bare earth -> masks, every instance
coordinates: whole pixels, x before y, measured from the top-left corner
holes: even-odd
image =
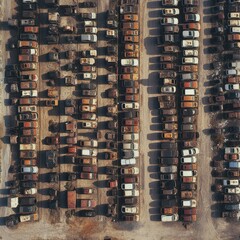
[[[46,239],[52,240],[63,239],[74,240],[72,239],[101,240],[106,236],[109,236],[116,240],[136,239],[141,240],[172,240],[176,239],[191,240],[234,240],[239,239],[240,235],[239,225],[233,223],[229,223],[213,214],[214,204],[212,200],[211,183],[212,185],[211,169],[210,165],[212,150],[209,136],[205,135],[202,131],[210,126],[208,114],[204,112],[202,102],[205,92],[204,82],[210,73],[209,70],[205,70],[204,64],[211,63],[211,57],[204,53],[205,44],[204,40],[210,37],[206,35],[204,29],[211,27],[211,23],[206,20],[205,12],[207,7],[207,1],[201,1],[201,18],[202,27],[200,40],[203,44],[200,49],[201,54],[200,63],[200,103],[198,125],[201,133],[200,140],[200,149],[198,175],[198,221],[185,229],[180,222],[178,223],[164,224],[159,221],[159,207],[158,196],[154,193],[154,189],[158,187],[158,179],[156,178],[157,166],[157,154],[156,150],[158,139],[157,124],[159,123],[158,112],[156,109],[156,97],[159,92],[159,84],[156,64],[157,62],[156,58],[159,52],[155,43],[154,35],[159,35],[159,1],[145,0],[140,0],[141,49],[141,71],[140,75],[141,83],[141,113],[140,117],[141,125],[141,156],[140,160],[141,174],[141,182],[140,223],[114,223],[104,216],[99,216],[95,219],[82,219],[74,217],[66,220],[65,213],[66,209],[61,209],[59,212],[52,215],[47,208],[41,208],[40,213],[41,218],[39,222],[32,224],[19,224],[18,229],[10,230],[4,226],[4,217],[12,213],[11,209],[6,207],[7,192],[5,182],[11,179],[8,173],[8,169],[10,162],[10,150],[9,145],[5,145],[1,142],[0,147],[2,149],[2,180],[0,187],[0,239],[8,240],[12,239],[16,240],[29,239],[35,240]],[[0,107],[1,111],[0,136],[2,140],[6,133],[3,128],[7,126],[4,120],[4,116],[9,115],[9,107],[5,106],[3,100],[8,96],[3,92],[7,96],[2,96],[1,106]],[[11,17],[11,10],[14,5],[13,1],[0,1],[4,3],[4,21]],[[98,13],[108,10],[108,0],[98,0]],[[98,192],[98,204],[106,204],[105,190],[101,188]],[[101,99],[101,92],[105,91],[108,87],[100,84],[98,91],[99,91],[99,103],[104,105],[109,104],[106,99]],[[10,36],[9,32],[2,28],[1,31],[3,37],[1,50],[5,53],[4,43]],[[47,124],[42,111],[41,113],[42,123]],[[104,40],[98,43],[100,47],[105,45]],[[105,74],[104,70],[98,70],[99,75]],[[39,197],[42,201],[46,199],[39,194]],[[4,57],[9,58],[9,54],[7,51]],[[44,54],[44,48],[39,53]],[[104,175],[99,180],[106,179]],[[59,187],[63,190],[63,185]],[[105,120],[103,117],[100,122]],[[7,62],[9,59],[3,59]],[[67,170],[63,167],[63,171]]]

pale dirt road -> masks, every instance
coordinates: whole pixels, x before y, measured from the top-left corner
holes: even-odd
[[[71,239],[101,240],[106,236],[110,236],[115,240],[125,240],[129,239],[148,240],[171,240],[179,238],[185,240],[231,240],[239,238],[239,226],[227,223],[221,219],[211,217],[212,211],[212,194],[210,190],[210,186],[212,182],[210,163],[211,154],[210,141],[209,137],[203,134],[201,130],[209,128],[209,119],[203,108],[201,101],[205,91],[203,84],[208,74],[208,70],[204,70],[204,64],[211,62],[211,58],[203,52],[203,45],[200,50],[201,54],[200,67],[200,98],[199,131],[201,132],[200,141],[199,169],[198,170],[199,182],[198,186],[199,194],[199,202],[198,221],[187,229],[184,229],[181,223],[167,224],[162,224],[159,220],[159,211],[157,197],[153,190],[158,186],[154,174],[157,170],[156,166],[157,162],[156,143],[158,138],[155,125],[158,123],[157,112],[152,109],[156,108],[154,97],[157,96],[158,91],[156,87],[159,87],[158,82],[157,74],[149,69],[150,61],[154,63],[154,58],[159,54],[155,45],[155,40],[152,35],[159,35],[159,28],[158,19],[156,14],[159,9],[159,3],[156,1],[141,1],[141,30],[142,36],[141,41],[141,69],[140,78],[142,83],[141,88],[141,110],[140,114],[141,122],[141,191],[141,219],[139,223],[112,223],[107,219],[101,222],[97,221],[83,221],[79,219],[71,219],[67,225],[64,221],[51,225],[43,220],[38,223],[34,224],[22,224],[15,230],[10,230],[3,226],[0,226],[0,235],[4,240],[13,239],[20,240],[25,239],[26,232],[28,232],[29,239]],[[204,34],[204,29],[210,27],[209,23],[202,21],[201,42],[207,37]],[[6,208],[0,207],[0,216],[6,215]],[[201,14],[204,10],[203,5],[206,1],[201,4]],[[154,64],[151,64],[151,69],[154,69]]]

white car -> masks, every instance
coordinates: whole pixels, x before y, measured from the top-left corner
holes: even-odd
[[[195,30],[184,30],[182,33],[183,38],[199,38],[200,34],[199,35],[199,31]]]
[[[124,190],[130,190],[137,189],[138,188],[138,184],[136,183],[122,183],[121,185],[121,189]]]
[[[180,162],[183,163],[196,163],[197,161],[197,160],[196,156],[192,156],[188,157],[181,157]]]
[[[28,195],[33,195],[37,193],[37,188],[31,188],[29,189],[24,189],[24,194],[26,195],[30,194]]]
[[[184,149],[183,148],[182,153],[183,158],[185,156],[189,156],[197,154],[199,154],[199,149],[197,148],[190,148],[188,149]]]
[[[232,188],[225,188],[224,191],[225,193],[230,194],[239,194],[240,192],[240,187],[236,187]]]
[[[240,90],[240,84],[225,84],[225,89],[226,91],[231,90]]]
[[[188,49],[184,50],[183,51],[183,56],[196,56],[197,58],[198,54],[198,50]]]
[[[137,59],[121,59],[121,66],[138,66],[139,64],[139,60]]]
[[[175,93],[176,91],[176,86],[164,86],[162,87],[161,88],[161,92],[164,93]]]
[[[130,165],[135,165],[137,163],[135,158],[130,158],[132,159],[121,159],[121,166]]]
[[[164,222],[174,222],[179,220],[179,215],[177,214],[174,214],[170,215],[161,215],[161,221]]]
[[[225,147],[225,154],[233,154],[240,153],[240,147]]]
[[[226,69],[226,74],[227,76],[234,75],[240,75],[240,70],[234,69]]]
[[[121,103],[121,107],[123,110],[128,109],[139,109],[139,103],[133,103],[129,102],[131,103],[127,102],[125,103]]]
[[[139,147],[138,143],[123,143],[123,149],[126,150],[135,150],[139,149]]]
[[[178,22],[178,18],[173,18],[175,17],[169,18],[171,17],[164,17],[166,18],[162,18],[160,21],[162,25],[178,25],[179,21]]]
[[[196,207],[197,205],[197,201],[194,199],[190,199],[186,200],[182,200],[181,203],[182,207]]]
[[[182,64],[193,64],[197,65],[199,61],[198,62],[198,57],[183,57],[182,60]]]
[[[165,16],[172,16],[179,15],[180,12],[178,8],[165,8],[162,10],[162,14]]]
[[[238,179],[224,179],[223,182],[223,186],[239,186],[239,182],[240,183]]]
[[[199,41],[197,40],[182,40],[181,45],[183,48],[193,47],[197,47],[195,48],[199,47]]]
[[[137,214],[139,211],[138,207],[134,206],[123,206],[122,205],[121,210],[122,213],[133,214]]]

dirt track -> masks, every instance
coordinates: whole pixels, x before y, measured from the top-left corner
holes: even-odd
[[[209,128],[209,119],[208,114],[204,112],[204,107],[202,103],[202,99],[205,93],[205,88],[204,84],[210,72],[205,65],[211,62],[211,57],[204,52],[206,40],[209,36],[205,35],[205,29],[209,28],[211,24],[205,14],[208,8],[207,1],[201,2],[202,23],[201,38],[202,45],[200,49],[201,54],[200,63],[200,103],[198,125],[201,133],[200,140],[200,147],[198,175],[198,221],[186,230],[181,223],[163,224],[159,221],[159,206],[154,189],[159,185],[156,178],[157,164],[156,142],[158,138],[156,128],[158,121],[155,101],[154,97],[157,95],[159,86],[156,70],[156,57],[158,53],[156,49],[154,35],[158,35],[160,25],[158,20],[159,6],[159,1],[141,0],[141,32],[142,36],[141,49],[141,116],[141,214],[141,221],[138,223],[113,223],[101,216],[95,220],[82,220],[78,218],[69,219],[68,225],[64,214],[65,210],[61,210],[61,216],[58,223],[50,224],[48,217],[48,209],[42,209],[45,213],[39,223],[31,224],[22,224],[15,230],[9,230],[4,225],[3,216],[10,214],[10,209],[5,207],[6,201],[6,192],[3,180],[1,187],[0,212],[1,218],[0,225],[0,237],[5,240],[14,239],[21,240],[26,238],[26,233],[29,235],[28,239],[70,239],[102,240],[106,236],[110,236],[117,240],[135,239],[144,240],[157,240],[162,239],[167,240],[171,240],[179,238],[189,240],[231,240],[239,238],[239,225],[228,223],[222,219],[218,218],[213,214],[214,204],[212,200],[212,193],[210,188],[212,183],[210,162],[212,153],[210,140],[208,136],[203,133],[203,130]],[[9,146],[4,144],[5,164],[3,167],[3,179],[7,179]],[[99,9],[106,10],[108,5],[102,4],[99,0]],[[10,16],[10,12],[6,11],[4,17],[5,21]],[[5,5],[6,9],[11,9],[9,5]],[[104,204],[104,196],[101,200]],[[9,37],[6,33],[6,39]]]

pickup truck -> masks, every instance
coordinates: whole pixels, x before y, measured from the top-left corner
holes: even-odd
[[[80,207],[83,208],[92,208],[96,207],[97,203],[96,200],[86,199],[81,199],[80,202]]]
[[[85,112],[96,112],[97,108],[96,109],[96,105],[81,105],[79,108],[80,111]]]
[[[123,175],[125,174],[128,175],[126,174],[135,175],[139,174],[139,168],[135,167],[130,167],[126,168],[121,168],[120,171],[122,175],[123,173]]]
[[[36,98],[27,98],[23,97],[25,98],[20,98],[19,101],[19,105],[37,105],[38,103],[38,99]]]
[[[84,158],[80,159],[80,164],[85,165],[96,165],[97,163],[97,158],[95,157],[91,157],[93,158]]]
[[[83,65],[94,65],[95,63],[95,59],[93,58],[80,58],[80,64]]]
[[[38,95],[38,91],[36,90],[23,90],[25,91],[21,91],[21,97],[37,97]]]
[[[19,144],[19,150],[36,150],[36,144]]]
[[[134,190],[136,189],[132,190],[124,190],[124,196],[127,197],[139,196],[139,190]]]
[[[97,179],[97,174],[95,173],[91,173],[81,172],[80,174],[80,178],[83,179],[93,179],[91,180],[95,179],[93,180]]]
[[[18,61],[21,62],[38,62],[38,57],[35,55],[18,55]]]
[[[97,121],[84,121],[86,122],[82,122],[82,128],[96,129],[97,127]]]
[[[194,199],[189,199],[187,200],[181,200],[181,203],[182,207],[185,207],[183,208],[188,207],[196,207],[197,205],[197,201]]]
[[[80,100],[82,105],[97,105],[97,99],[95,98],[83,98]]]
[[[25,55],[38,55],[38,50],[36,49],[31,48],[29,49],[20,48],[20,50],[19,48],[20,54]]]
[[[38,48],[38,43],[35,41],[18,41],[18,46],[19,48],[23,47],[27,47]]]
[[[28,81],[30,82],[20,82],[20,89],[23,90],[33,90],[37,88],[37,83],[36,82],[32,82]]]
[[[80,154],[83,156],[97,156],[97,150],[95,149],[82,149],[81,151],[80,149]]]
[[[39,217],[37,213],[33,214],[27,215],[20,215],[19,218],[20,222],[32,222],[40,220],[39,219]]]
[[[38,33],[39,32],[39,28],[36,26],[24,26],[23,31],[25,33]]]

